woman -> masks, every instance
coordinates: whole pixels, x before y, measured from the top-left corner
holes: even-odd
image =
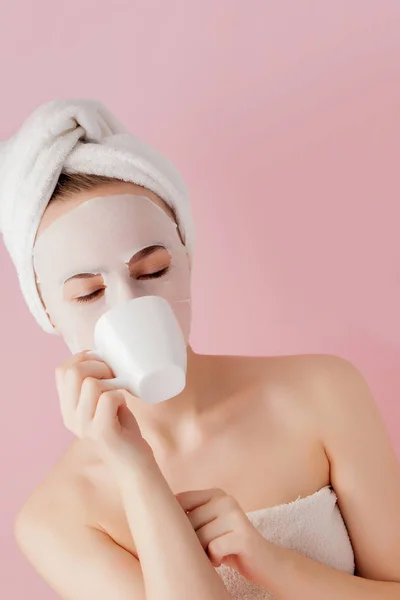
[[[368,387],[359,372],[345,360],[328,354],[255,358],[197,355],[187,343],[188,364],[187,385],[183,393],[161,404],[149,405],[105,381],[115,376],[106,363],[92,356],[94,323],[107,308],[131,297],[156,293],[170,301],[187,340],[190,322],[190,271],[193,248],[193,233],[185,186],[171,163],[129,134],[101,104],[89,101],[58,101],[38,108],[2,150],[0,181],[0,220],[5,243],[16,266],[23,293],[33,314],[45,330],[62,335],[73,354],[55,373],[64,424],[77,436],[74,443],[22,507],[15,522],[16,542],[37,571],[62,598],[73,600],[192,600],[265,599],[294,600],[394,600],[400,597],[400,469]]]

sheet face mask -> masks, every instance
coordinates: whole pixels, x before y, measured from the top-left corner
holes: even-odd
[[[40,234],[35,245],[33,255],[34,266],[43,301],[55,327],[62,336],[73,354],[94,347],[93,333],[96,322],[103,313],[117,304],[136,297],[155,295],[165,298],[171,304],[187,343],[189,338],[191,317],[190,294],[190,268],[186,249],[179,236],[177,226],[162,209],[145,196],[125,194],[89,199],[58,218]],[[134,277],[128,263],[138,252],[152,246],[161,246],[168,251],[170,258],[169,268],[161,277],[145,279]],[[90,301],[79,302],[76,298],[91,294],[98,290],[103,290]],[[73,283],[66,280],[80,274],[96,274],[102,277],[73,279]],[[74,288],[74,293],[67,292],[69,286]],[[99,283],[90,283],[91,279]]]

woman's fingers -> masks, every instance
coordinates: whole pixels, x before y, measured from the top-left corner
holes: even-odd
[[[113,390],[103,392],[99,397],[95,413],[93,419],[93,429],[96,435],[108,431],[115,431],[115,428],[121,428],[118,418],[118,410],[120,406],[125,405],[125,399],[123,394],[121,391]]]
[[[213,538],[209,543],[207,549],[207,553],[210,560],[214,567],[218,569],[221,565],[227,557],[238,555],[241,551],[240,538],[234,530],[231,530]]]
[[[206,550],[213,540],[228,533],[232,530],[226,524],[224,519],[215,518],[215,519],[203,526],[197,529],[196,533],[199,540],[203,548]]]
[[[210,489],[199,490],[191,491],[187,491],[176,494],[176,497],[181,505],[185,512],[191,511],[209,502],[213,499],[220,497],[226,496],[225,492],[217,488],[212,488]]]
[[[202,527],[218,518],[228,519],[232,519],[236,513],[240,512],[240,508],[235,499],[228,495],[217,487],[213,489],[185,492],[177,495],[177,499],[187,514],[193,528],[197,531]]]
[[[60,403],[62,416],[65,424],[68,429],[79,436],[84,436],[84,432],[87,425],[93,418],[99,396],[103,392],[113,388],[109,383],[100,383],[105,379],[111,379],[114,375],[111,369],[105,362],[98,360],[92,356],[90,351],[83,351],[71,357],[56,369],[56,382]]]
[[[96,441],[97,447],[104,460],[109,461],[111,466],[119,468],[124,464],[134,462],[141,458],[143,454],[154,460],[151,449],[142,437],[140,429],[134,416],[127,406],[124,392],[116,389],[113,382],[114,374],[109,366],[90,351],[85,351],[74,356],[56,370],[56,379],[58,392],[64,424],[70,431],[81,439],[90,439]]]
[[[194,509],[188,512],[187,515],[188,519],[189,519],[194,530],[197,531],[202,527],[211,522],[215,519],[220,515],[220,510],[219,510],[216,502],[209,501],[205,504]]]
[[[110,368],[104,363],[92,360],[86,360],[70,366],[65,370],[60,392],[61,400],[64,402],[69,404],[71,408],[76,408],[80,398],[82,385],[85,379],[91,377],[97,379],[107,379],[113,377],[113,374]]]
[[[191,491],[177,494],[177,499],[185,511],[190,522],[202,546],[207,553],[214,567],[220,566],[227,556],[238,554],[248,546],[249,533],[254,529],[247,517],[235,499],[219,489],[208,489],[210,490]]]
[[[85,428],[94,418],[99,397],[105,391],[113,389],[111,385],[102,383],[99,380],[92,377],[86,377],[82,383],[80,395],[78,404],[75,410],[76,418],[76,422],[79,429],[80,435],[83,435]]]
[[[76,367],[87,362],[96,363],[106,365],[106,366],[112,374],[111,370],[105,362],[98,359],[97,356],[93,356],[91,350],[86,350],[69,357],[66,361],[56,368],[55,372],[56,382],[58,384],[62,384],[64,378],[67,371],[71,370]]]
[[[94,360],[90,355],[90,350],[85,350],[73,355],[56,368],[55,373],[56,381],[57,385],[62,382],[66,370],[81,362],[88,360]]]

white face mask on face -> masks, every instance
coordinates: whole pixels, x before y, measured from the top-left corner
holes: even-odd
[[[133,298],[150,295],[161,296],[169,302],[177,318],[186,341],[189,337],[191,316],[190,295],[190,267],[186,250],[180,239],[177,226],[161,209],[146,197],[132,194],[124,194],[90,199],[57,219],[40,235],[35,244],[33,257],[35,270],[45,306],[56,328],[63,337],[71,352],[75,353],[94,346],[93,335],[96,322],[103,313],[117,304]],[[138,275],[132,266],[140,251],[154,247],[163,247],[162,267],[168,267],[156,277],[148,277],[158,269]],[[80,298],[94,294],[86,301]],[[81,277],[90,274],[97,277]]]

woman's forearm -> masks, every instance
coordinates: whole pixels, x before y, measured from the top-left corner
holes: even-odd
[[[140,561],[144,580],[147,600],[229,600],[230,596],[203,549],[190,523],[155,462],[132,468],[132,472],[126,472],[117,478],[119,484],[128,521]]]
[[[299,600],[350,600],[400,600],[400,583],[374,581],[355,576],[330,568],[299,553],[271,544],[267,540],[258,554],[257,581],[260,585],[265,586],[277,600],[291,600],[295,597]]]

